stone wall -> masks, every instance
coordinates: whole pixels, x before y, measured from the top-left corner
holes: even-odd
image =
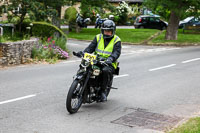
[[[0,66],[2,66],[17,65],[25,63],[29,61],[31,57],[31,52],[34,45],[38,43],[38,39],[32,39],[30,40],[26,40],[22,41],[12,42],[0,43]]]

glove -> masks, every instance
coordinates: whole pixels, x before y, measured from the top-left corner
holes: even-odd
[[[112,58],[108,58],[105,62],[107,64],[111,66],[112,65],[113,59]]]
[[[79,51],[78,53],[77,51],[77,56],[79,57],[83,57],[84,56],[84,52],[83,51]]]

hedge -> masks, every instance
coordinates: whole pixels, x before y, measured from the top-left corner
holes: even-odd
[[[32,22],[33,25],[32,30],[32,34],[33,36],[37,36],[41,37],[46,38],[53,36],[53,35],[56,31],[60,33],[64,38],[65,36],[66,41],[67,40],[67,36],[64,32],[54,25],[44,22]]]

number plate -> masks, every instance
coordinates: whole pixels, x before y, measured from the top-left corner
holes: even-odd
[[[84,59],[86,59],[92,61],[96,59],[96,55],[91,54],[87,53],[84,54]]]
[[[93,60],[97,59],[96,58],[96,55],[91,54],[87,53],[84,54],[84,59],[89,60],[93,66]]]

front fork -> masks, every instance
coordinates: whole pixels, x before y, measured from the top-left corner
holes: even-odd
[[[83,95],[84,91],[86,88],[90,77],[92,73],[90,70],[82,73],[77,74],[74,78],[74,79],[78,79],[79,81],[83,81],[83,86],[79,94],[81,97]]]

